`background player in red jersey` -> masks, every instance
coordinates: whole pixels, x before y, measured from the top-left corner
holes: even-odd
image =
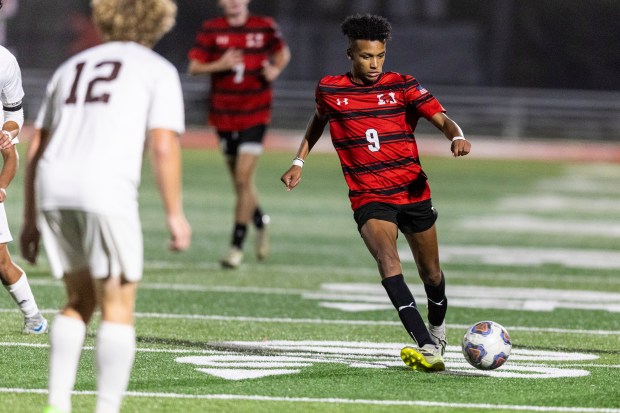
[[[309,123],[293,164],[280,178],[289,191],[299,184],[305,159],[329,122],[332,141],[340,159],[358,229],[368,249],[377,262],[383,285],[406,330],[417,344],[416,348],[406,347],[401,350],[401,356],[406,364],[415,369],[438,371],[446,369],[442,357],[446,345],[445,318],[448,303],[445,294],[445,280],[439,261],[438,244],[435,223],[437,214],[431,203],[431,195],[426,176],[420,165],[414,131],[419,117],[427,119],[451,141],[451,152],[455,157],[467,155],[471,147],[458,125],[447,116],[444,109],[434,97],[411,76],[382,70],[386,54],[386,42],[390,38],[391,26],[385,18],[373,15],[354,15],[346,18],[342,25],[342,30],[349,40],[347,55],[352,63],[351,72],[340,76],[325,76],[319,83],[316,90],[317,108]],[[411,249],[428,298],[428,330],[416,306],[415,300],[404,280],[397,248],[398,230],[403,233]]]
[[[230,248],[220,262],[224,268],[237,268],[243,259],[243,245],[249,224],[252,220],[257,230],[255,252],[260,261],[268,256],[269,248],[267,233],[269,217],[262,212],[259,206],[257,190],[253,180],[259,157],[262,152],[262,143],[266,128],[271,119],[272,84],[288,64],[290,57],[290,52],[274,20],[268,17],[250,15],[248,8],[249,0],[218,0],[224,16],[205,21],[197,35],[195,43],[189,53],[189,73],[193,75],[211,74],[211,87],[209,101],[209,123],[216,128],[234,185],[236,196],[233,233]]]

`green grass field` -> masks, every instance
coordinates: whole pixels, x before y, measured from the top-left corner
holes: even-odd
[[[146,167],[141,197],[145,237],[145,276],[139,290],[136,321],[138,349],[123,412],[267,412],[271,413],[324,412],[620,412],[620,165],[471,159],[423,158],[439,213],[440,250],[447,279],[450,308],[447,316],[449,345],[445,373],[432,374],[409,371],[399,359],[400,348],[411,343],[379,282],[377,271],[357,232],[336,155],[315,153],[307,160],[301,186],[288,194],[278,180],[294,154],[273,152],[262,157],[257,181],[265,210],[271,215],[272,254],[266,262],[257,262],[253,255],[253,231],[247,239],[245,264],[238,270],[221,270],[217,262],[226,249],[231,231],[233,196],[220,154],[212,150],[186,150],[184,171],[186,211],[194,230],[192,249],[179,255],[167,252],[163,215],[150,173]],[[0,412],[40,412],[46,401],[48,338],[21,335],[22,317],[6,292],[0,300]],[[514,343],[512,355],[504,367],[485,375],[464,362],[459,343],[468,325],[487,318],[506,326]],[[24,264],[40,307],[52,318],[65,299],[62,284],[51,279],[44,255],[37,267]],[[89,332],[73,398],[75,413],[94,410],[93,323]],[[18,236],[21,219],[21,170],[6,203],[14,237]],[[423,289],[401,236],[405,275],[424,313]],[[18,257],[16,241],[10,249]]]

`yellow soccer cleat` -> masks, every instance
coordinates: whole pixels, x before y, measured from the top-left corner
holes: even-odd
[[[443,371],[445,370],[445,365],[441,353],[441,348],[431,344],[427,344],[421,348],[405,347],[400,351],[401,358],[405,364],[414,370],[418,370],[430,372]]]

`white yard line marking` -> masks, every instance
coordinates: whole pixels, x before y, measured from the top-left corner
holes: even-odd
[[[570,196],[559,194],[548,193],[543,195],[537,194],[518,196],[509,196],[501,198],[497,203],[497,207],[502,210],[515,211],[534,211],[538,213],[543,212],[552,212],[556,213],[560,211],[594,213],[609,213],[616,214],[620,209],[620,199],[616,198],[612,198],[598,197],[594,200],[583,197]]]
[[[485,215],[484,218],[476,217],[467,218],[461,222],[461,226],[466,229],[477,231],[498,231],[535,234],[533,233],[556,234],[563,234],[615,238],[620,237],[620,225],[613,221],[612,218],[598,222],[578,220],[541,218],[527,215],[521,215],[508,214],[504,215]]]
[[[149,313],[137,313],[136,317],[154,318],[193,319],[202,319],[220,321],[241,321],[254,322],[277,323],[314,324],[356,325],[381,326],[401,326],[401,321],[350,320],[301,319],[289,318],[279,318],[257,317],[233,316],[195,315],[182,315]],[[576,329],[541,328],[522,326],[506,326],[507,329],[518,331],[539,332],[548,332],[572,334],[616,335],[620,335],[620,330],[592,330]],[[459,324],[447,324],[448,328],[468,329],[471,325]]]
[[[613,250],[599,250],[556,248],[524,247],[480,246],[445,246],[439,249],[441,261],[445,263],[473,263],[487,265],[534,266],[549,264],[563,265],[568,268],[604,269],[620,269],[620,253]],[[412,255],[402,248],[399,252],[403,261],[413,261]]]
[[[620,409],[614,408],[563,407],[557,406],[513,405],[499,404],[455,403],[418,400],[379,400],[357,399],[331,398],[289,397],[283,397],[252,395],[220,394],[194,394],[147,392],[136,392],[130,391],[125,393],[125,397],[135,397],[185,399],[218,400],[270,402],[335,404],[361,405],[404,406],[442,407],[460,409],[508,410],[546,412],[593,413],[620,413]],[[43,394],[47,394],[47,389],[0,388],[0,393]],[[96,391],[73,391],[71,394],[91,396],[96,395]]]
[[[293,275],[298,274],[324,274],[328,271],[331,276],[356,274],[356,276],[374,278],[379,284],[379,275],[374,267],[350,267],[292,266],[271,265],[265,266],[252,267],[250,271],[257,274],[264,273],[282,272]],[[464,271],[451,269],[445,271],[447,279],[465,279],[469,281],[482,280],[496,280],[521,282],[529,280],[540,281],[540,274],[533,272],[504,272],[500,273],[479,271]],[[614,276],[606,276],[588,275],[587,277],[564,274],[549,274],[544,276],[546,281],[571,282],[588,282],[594,284],[602,283],[609,284],[620,284],[620,277]],[[211,286],[207,285],[199,286],[192,284],[168,284],[179,290],[195,288],[203,288],[199,291],[222,291],[217,289],[227,288],[242,292],[246,289],[261,289],[263,293],[280,291],[283,295],[288,292],[295,293],[301,291],[312,291],[308,289],[269,288],[249,286]],[[64,288],[62,282],[48,278],[34,278],[29,278],[30,285],[49,286]],[[146,263],[146,266],[156,270],[169,269],[173,270],[180,269],[187,270],[186,265],[175,263],[152,263]],[[191,266],[194,271],[199,271],[215,269],[219,270],[219,266],[210,265]],[[161,283],[151,283],[142,281],[139,288],[148,288],[152,285],[156,288]],[[411,261],[410,253],[403,249],[402,254],[406,254],[404,261]],[[462,247],[455,245],[446,245],[441,248],[452,248],[457,249]],[[412,269],[407,272],[413,274]],[[243,267],[238,271],[244,271]]]
[[[153,313],[143,313],[139,312],[134,315],[138,318],[169,319],[223,321],[247,322],[256,323],[283,323],[306,324],[347,325],[382,326],[401,326],[400,321],[349,320],[307,319],[302,318],[260,317],[236,316],[207,315],[185,314]],[[609,336],[620,335],[620,330],[596,330],[576,329],[544,328],[524,326],[505,326],[508,330],[542,333],[576,334],[581,335],[585,334]],[[460,324],[447,324],[447,328],[464,329],[471,327],[470,325]],[[0,313],[18,313],[17,309],[0,309]],[[42,312],[46,314],[53,314],[59,311],[55,309],[43,309]]]
[[[584,310],[600,310],[612,312],[620,312],[620,293],[611,292],[538,288],[492,287],[481,285],[451,285],[446,287],[447,293],[451,307],[476,308],[490,308],[540,312],[549,312],[559,308],[564,308]],[[377,283],[323,283],[320,291],[302,294],[302,297],[309,300],[318,300],[320,306],[349,312],[391,309],[391,305],[386,299],[384,290]],[[422,290],[418,290],[413,294],[418,303],[423,303],[427,300]]]

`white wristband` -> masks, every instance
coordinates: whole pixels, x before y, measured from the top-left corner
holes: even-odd
[[[0,132],[8,138],[6,139],[9,139],[11,143],[15,145],[15,144],[19,143],[19,141],[18,136],[12,137],[12,135],[9,131],[5,130],[3,130]]]
[[[297,157],[293,159],[292,165],[303,167],[304,163],[304,160],[300,158]]]
[[[452,138],[451,141],[453,142],[457,140],[464,140],[466,139],[462,136],[456,136]]]

